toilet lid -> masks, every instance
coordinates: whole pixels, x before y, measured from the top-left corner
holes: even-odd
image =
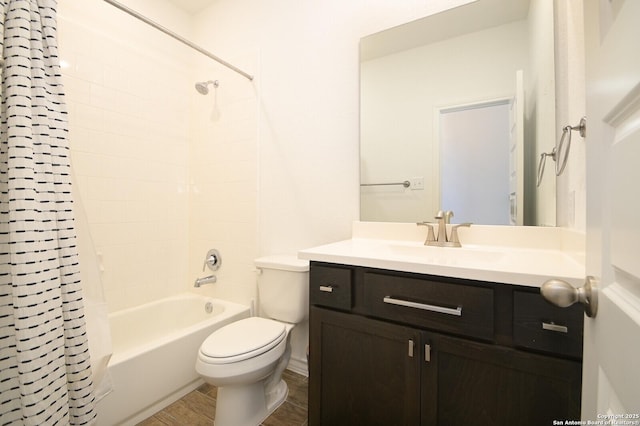
[[[286,337],[286,330],[284,324],[269,319],[258,317],[250,317],[227,325],[215,331],[201,345],[200,351],[211,363],[231,363],[255,357],[273,348]]]

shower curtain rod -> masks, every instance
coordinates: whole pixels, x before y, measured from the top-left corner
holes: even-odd
[[[104,0],[105,2],[138,19],[155,28],[178,41],[186,45],[223,65],[249,79],[250,81],[253,80],[253,76],[236,67],[197,45],[155,22],[143,15],[114,0]]]

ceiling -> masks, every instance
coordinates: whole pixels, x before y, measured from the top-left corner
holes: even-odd
[[[360,46],[361,50],[361,60],[368,60],[442,40],[523,19],[527,18],[530,0],[475,0],[470,3],[413,21],[363,38]]]
[[[194,14],[199,12],[214,2],[216,0],[168,0],[177,7],[186,11],[191,14]]]

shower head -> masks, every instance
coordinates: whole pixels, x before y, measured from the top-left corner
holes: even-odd
[[[210,80],[209,81],[203,82],[199,82],[195,84],[195,87],[198,92],[203,95],[207,95],[209,91],[208,85],[213,85],[216,89],[219,85],[218,79],[214,81]]]

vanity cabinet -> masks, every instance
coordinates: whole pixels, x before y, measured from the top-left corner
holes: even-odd
[[[312,262],[310,272],[310,330],[309,425],[317,425],[550,425],[555,420],[580,419],[582,326],[583,312],[579,309],[558,309],[544,302],[537,289],[525,287],[325,263]]]
[[[317,387],[310,393],[318,397],[314,412],[315,419],[309,424],[336,425],[369,425],[420,424],[420,411],[421,363],[418,355],[421,338],[420,330],[389,323],[371,320],[364,317],[311,307],[310,315],[314,325],[314,336],[320,333],[321,355],[311,348],[310,358],[321,357],[321,377],[318,382],[313,375],[309,385]]]

